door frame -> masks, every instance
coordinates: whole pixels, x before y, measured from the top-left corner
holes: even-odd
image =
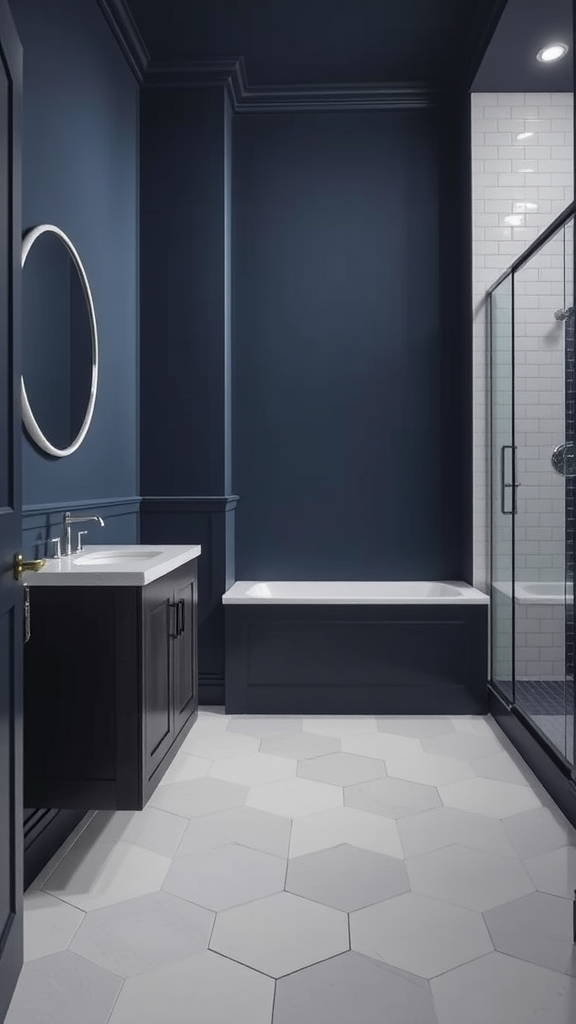
[[[0,513],[0,622],[4,641],[0,648],[0,736],[4,735],[4,751],[0,750],[2,770],[7,772],[9,783],[0,802],[0,908],[0,1022],[4,1019],[22,966],[23,956],[23,798],[22,771],[23,750],[22,691],[23,636],[22,631],[22,585],[13,578],[14,555],[20,550],[22,534],[20,371],[21,275],[21,146],[22,48],[7,1],[0,0],[0,66],[6,85],[5,127],[2,131],[3,150],[0,155],[6,173],[0,198],[6,205],[0,217],[3,228],[0,238],[0,298],[5,309],[0,306],[0,352],[0,379],[6,399],[0,412],[0,429],[8,439],[7,445],[0,448],[0,485],[4,496]]]

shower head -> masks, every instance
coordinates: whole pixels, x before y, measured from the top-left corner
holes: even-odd
[[[565,309],[560,309],[555,312],[554,316],[557,321],[564,321],[568,319],[572,315],[574,311],[574,307],[569,307]]]

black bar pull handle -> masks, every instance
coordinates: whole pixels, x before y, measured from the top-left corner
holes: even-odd
[[[501,445],[500,454],[500,495],[501,513],[504,515],[514,515],[514,502],[512,509],[506,509],[506,488],[513,488],[513,484],[506,481],[506,450],[513,452],[513,445]]]
[[[177,639],[179,635],[179,603],[173,602],[169,602],[170,616],[170,621],[169,634],[171,639]]]

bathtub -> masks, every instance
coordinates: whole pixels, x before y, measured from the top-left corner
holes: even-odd
[[[353,714],[482,714],[487,710],[487,664],[488,596],[463,582],[352,582],[238,581],[223,596],[226,632],[225,704],[230,713]]]
[[[515,601],[520,604],[557,605],[562,605],[573,602],[573,584],[558,581],[554,582],[539,581],[535,582],[524,582],[516,581],[514,588]],[[513,595],[513,587],[511,583],[494,582],[493,587],[511,599]]]
[[[559,581],[516,581],[514,586],[509,582],[494,582],[492,587],[493,599],[493,614],[497,617],[500,627],[496,635],[494,658],[494,678],[500,682],[509,682],[511,673],[510,656],[511,638],[514,637],[515,675],[517,681],[564,681],[566,676],[566,605],[573,606],[573,584]],[[511,621],[514,611],[514,627]]]
[[[223,604],[261,604],[268,603],[306,605],[314,604],[329,605],[361,605],[450,604],[489,604],[489,599],[487,595],[464,583],[426,582],[300,582],[290,581],[268,582],[238,581],[223,596]]]

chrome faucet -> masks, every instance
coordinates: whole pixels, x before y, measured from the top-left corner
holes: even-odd
[[[99,516],[77,517],[72,516],[70,512],[66,512],[64,516],[65,546],[65,554],[68,556],[72,554],[72,549],[71,528],[73,524],[95,521],[102,527],[105,525],[104,520]]]

